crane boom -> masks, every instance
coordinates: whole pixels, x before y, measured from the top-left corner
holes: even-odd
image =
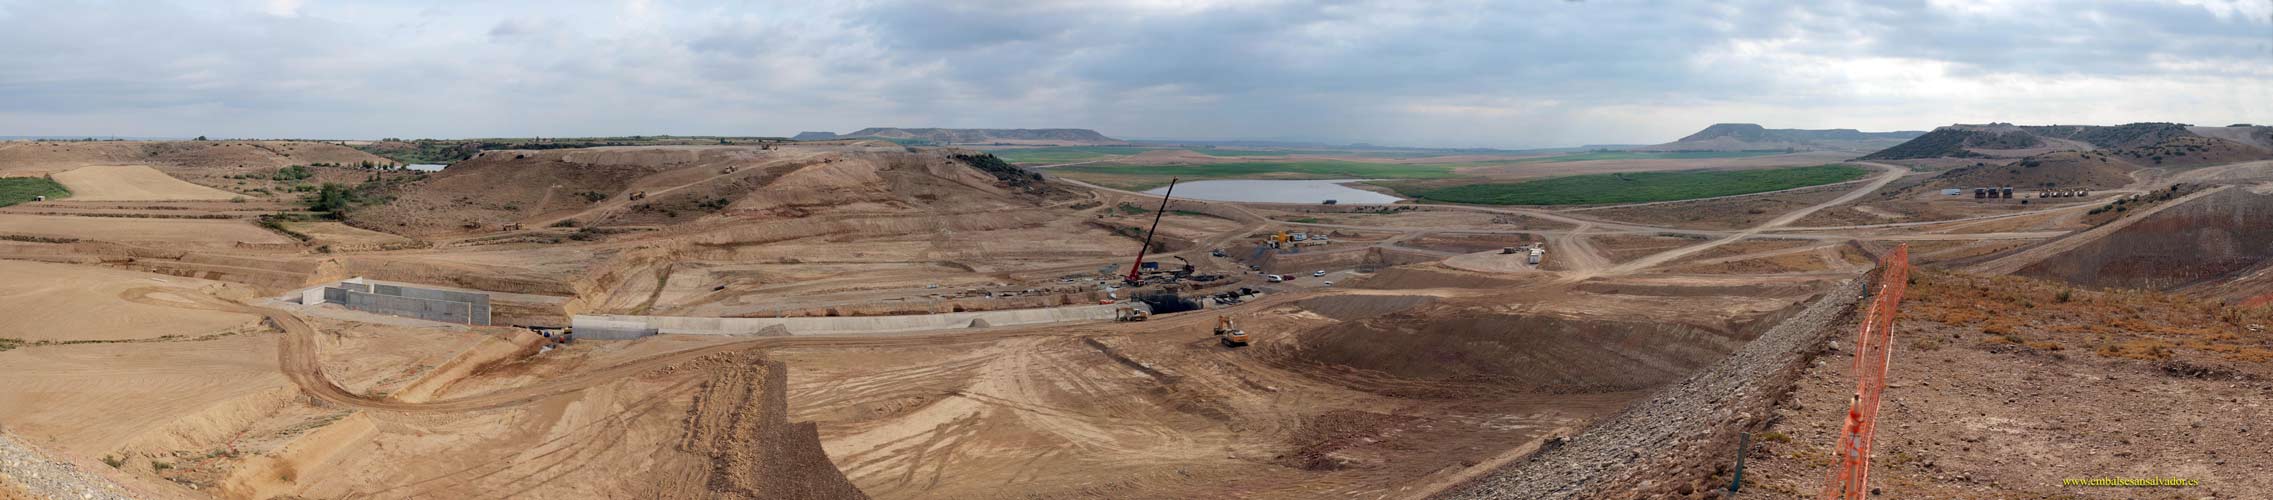
[[[1155,211],[1155,219],[1146,234],[1145,240],[1125,281],[1133,285],[1143,282],[1140,274],[1144,256],[1149,249],[1161,218],[1164,214],[1177,179],[1173,177],[1163,195],[1159,210]]]

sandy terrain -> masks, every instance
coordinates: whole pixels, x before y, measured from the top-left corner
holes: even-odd
[[[255,243],[293,243],[292,239],[263,229],[248,222],[233,220],[146,219],[106,217],[82,217],[0,214],[0,233],[127,242],[169,242],[210,244]]]
[[[182,181],[150,167],[141,165],[84,166],[52,175],[54,179],[72,191],[71,199],[77,201],[123,201],[228,200],[241,195]]]
[[[185,295],[201,294],[203,288],[219,286],[217,282],[76,265],[0,260],[0,274],[9,278],[0,282],[0,317],[11,318],[0,326],[0,338],[34,341],[130,340],[166,337],[195,337],[239,330],[254,326],[258,319],[253,316],[162,305]],[[153,300],[132,303],[120,298],[127,294],[137,294]]]

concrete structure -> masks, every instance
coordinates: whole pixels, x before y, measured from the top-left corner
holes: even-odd
[[[329,286],[302,291],[302,304],[335,303],[354,310],[435,321],[487,326],[491,324],[491,307],[489,294],[370,283],[357,277]]]
[[[1104,304],[1048,308],[889,316],[761,318],[734,318],[610,315],[576,315],[571,321],[578,339],[636,338],[657,333],[707,335],[758,335],[776,326],[792,335],[810,335],[887,333],[984,327],[1112,320],[1119,305]],[[598,334],[587,334],[588,327]]]
[[[660,330],[640,321],[613,320],[595,316],[578,315],[571,318],[571,326],[574,336],[579,339],[620,340],[627,340],[656,335]]]

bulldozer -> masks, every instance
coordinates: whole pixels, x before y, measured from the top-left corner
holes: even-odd
[[[1250,339],[1246,332],[1236,327],[1235,323],[1226,315],[1220,317],[1214,329],[1214,334],[1219,337],[1222,344],[1227,347],[1240,347],[1249,345]]]
[[[1115,320],[1125,322],[1134,322],[1145,321],[1149,319],[1149,313],[1143,310],[1128,306],[1124,306],[1116,310]]]

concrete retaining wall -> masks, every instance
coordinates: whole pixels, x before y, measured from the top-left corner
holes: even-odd
[[[588,323],[603,328],[624,328],[605,326],[604,322],[644,325],[662,333],[708,335],[760,334],[762,330],[777,325],[795,335],[907,332],[993,326],[1007,326],[1086,321],[1111,320],[1118,305],[1086,305],[1067,307],[950,313],[921,315],[849,317],[743,318],[686,317],[617,315],[576,315],[572,320],[578,338],[598,338],[587,335],[583,325]]]
[[[576,338],[583,339],[614,340],[627,340],[656,335],[660,330],[640,321],[632,321],[612,320],[594,316],[577,315],[571,318],[571,327]]]
[[[488,294],[461,292],[400,286],[383,284],[374,284],[370,286],[376,294],[422,299],[461,302],[470,304],[470,317],[475,320],[473,324],[486,325],[490,324],[491,312],[490,298]]]
[[[320,293],[321,303],[337,303],[354,310],[437,321],[476,325],[491,325],[491,309],[488,294],[429,289],[394,285],[361,283],[357,280],[348,280],[323,288]],[[302,301],[317,297],[317,293],[304,293]]]
[[[437,321],[467,324],[483,324],[487,322],[475,323],[471,304],[463,302],[394,296],[337,289],[327,289],[327,296],[330,290],[340,290],[345,300],[339,301],[343,306],[354,310]]]

